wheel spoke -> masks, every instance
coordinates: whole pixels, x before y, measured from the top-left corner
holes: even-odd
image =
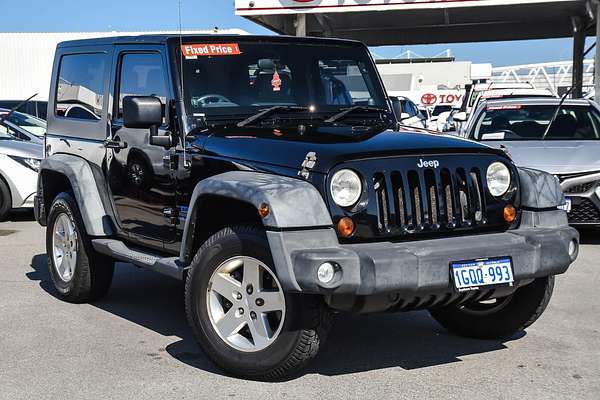
[[[236,315],[235,308],[231,308],[220,320],[216,322],[216,326],[222,336],[227,338],[236,333],[243,327],[246,322],[243,318],[238,318]]]
[[[252,320],[248,323],[251,335],[255,346],[260,348],[269,342],[271,337],[272,333],[265,315],[259,312],[256,319]]]
[[[261,298],[264,302],[263,305],[258,307],[257,309],[262,312],[283,311],[284,307],[285,300],[282,292],[278,291],[266,292],[268,291],[262,291],[257,294],[257,298]]]
[[[211,285],[211,290],[215,292],[229,300],[235,299],[234,293],[239,293],[242,289],[241,283],[233,278],[229,274],[221,273],[217,273],[213,278]]]
[[[249,285],[252,285],[255,291],[259,290],[261,286],[261,281],[260,276],[261,278],[260,266],[255,260],[251,259],[245,259],[243,267],[243,281],[242,286],[245,287]]]
[[[246,256],[237,256],[229,259],[217,267],[210,278],[206,301],[211,324],[214,330],[223,341],[235,349],[248,352],[255,352],[263,350],[274,342],[283,328],[286,315],[285,297],[276,276],[267,265],[256,259]],[[270,288],[263,291],[263,286]],[[241,271],[243,277],[238,276]]]

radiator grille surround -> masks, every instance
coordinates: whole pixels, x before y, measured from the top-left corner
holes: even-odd
[[[379,239],[406,239],[416,236],[446,236],[479,231],[504,231],[510,227],[503,219],[503,209],[505,205],[514,203],[518,188],[515,170],[507,160],[501,160],[495,155],[451,154],[453,155],[435,155],[424,157],[403,157],[369,160],[350,161],[338,165],[329,175],[342,168],[350,168],[361,173],[367,192],[368,200],[361,210],[345,210],[333,204],[331,213],[335,221],[344,216],[352,217],[357,226],[353,239],[357,241]],[[510,166],[513,186],[505,198],[495,198],[489,193],[485,176],[488,166],[495,161],[501,161]],[[429,160],[434,159],[439,162],[439,166],[418,167],[425,158]]]

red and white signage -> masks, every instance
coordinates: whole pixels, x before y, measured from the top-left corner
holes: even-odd
[[[238,43],[228,43],[224,44],[212,43],[207,44],[185,44],[181,45],[181,49],[184,57],[189,58],[194,58],[208,56],[226,56],[237,55],[241,54]]]
[[[333,12],[407,10],[422,9],[466,7],[477,6],[505,6],[513,4],[529,4],[546,3],[550,1],[563,2],[567,0],[343,0],[235,0],[236,14],[246,16],[255,15],[309,13],[329,13]]]

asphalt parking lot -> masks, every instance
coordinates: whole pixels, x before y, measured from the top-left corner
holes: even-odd
[[[35,223],[30,213],[18,213],[0,227],[0,399],[133,398],[156,399],[179,398],[401,398],[572,399],[600,399],[600,300],[598,296],[600,281],[600,234],[584,233],[580,258],[567,274],[558,278],[551,304],[541,319],[523,334],[504,342],[468,340],[450,335],[435,323],[426,312],[367,316],[338,316],[328,342],[316,361],[302,377],[282,383],[248,382],[228,377],[210,363],[193,341],[184,316],[182,287],[180,283],[126,264],[119,264],[108,297],[94,304],[74,305],[61,302],[54,296],[46,266],[44,230]]]

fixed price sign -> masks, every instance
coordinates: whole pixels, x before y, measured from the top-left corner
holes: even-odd
[[[212,56],[229,56],[241,54],[239,46],[237,43],[227,43],[223,44],[215,43],[210,43],[208,44],[185,44],[181,45],[181,50],[184,57],[194,59],[194,58]]]

